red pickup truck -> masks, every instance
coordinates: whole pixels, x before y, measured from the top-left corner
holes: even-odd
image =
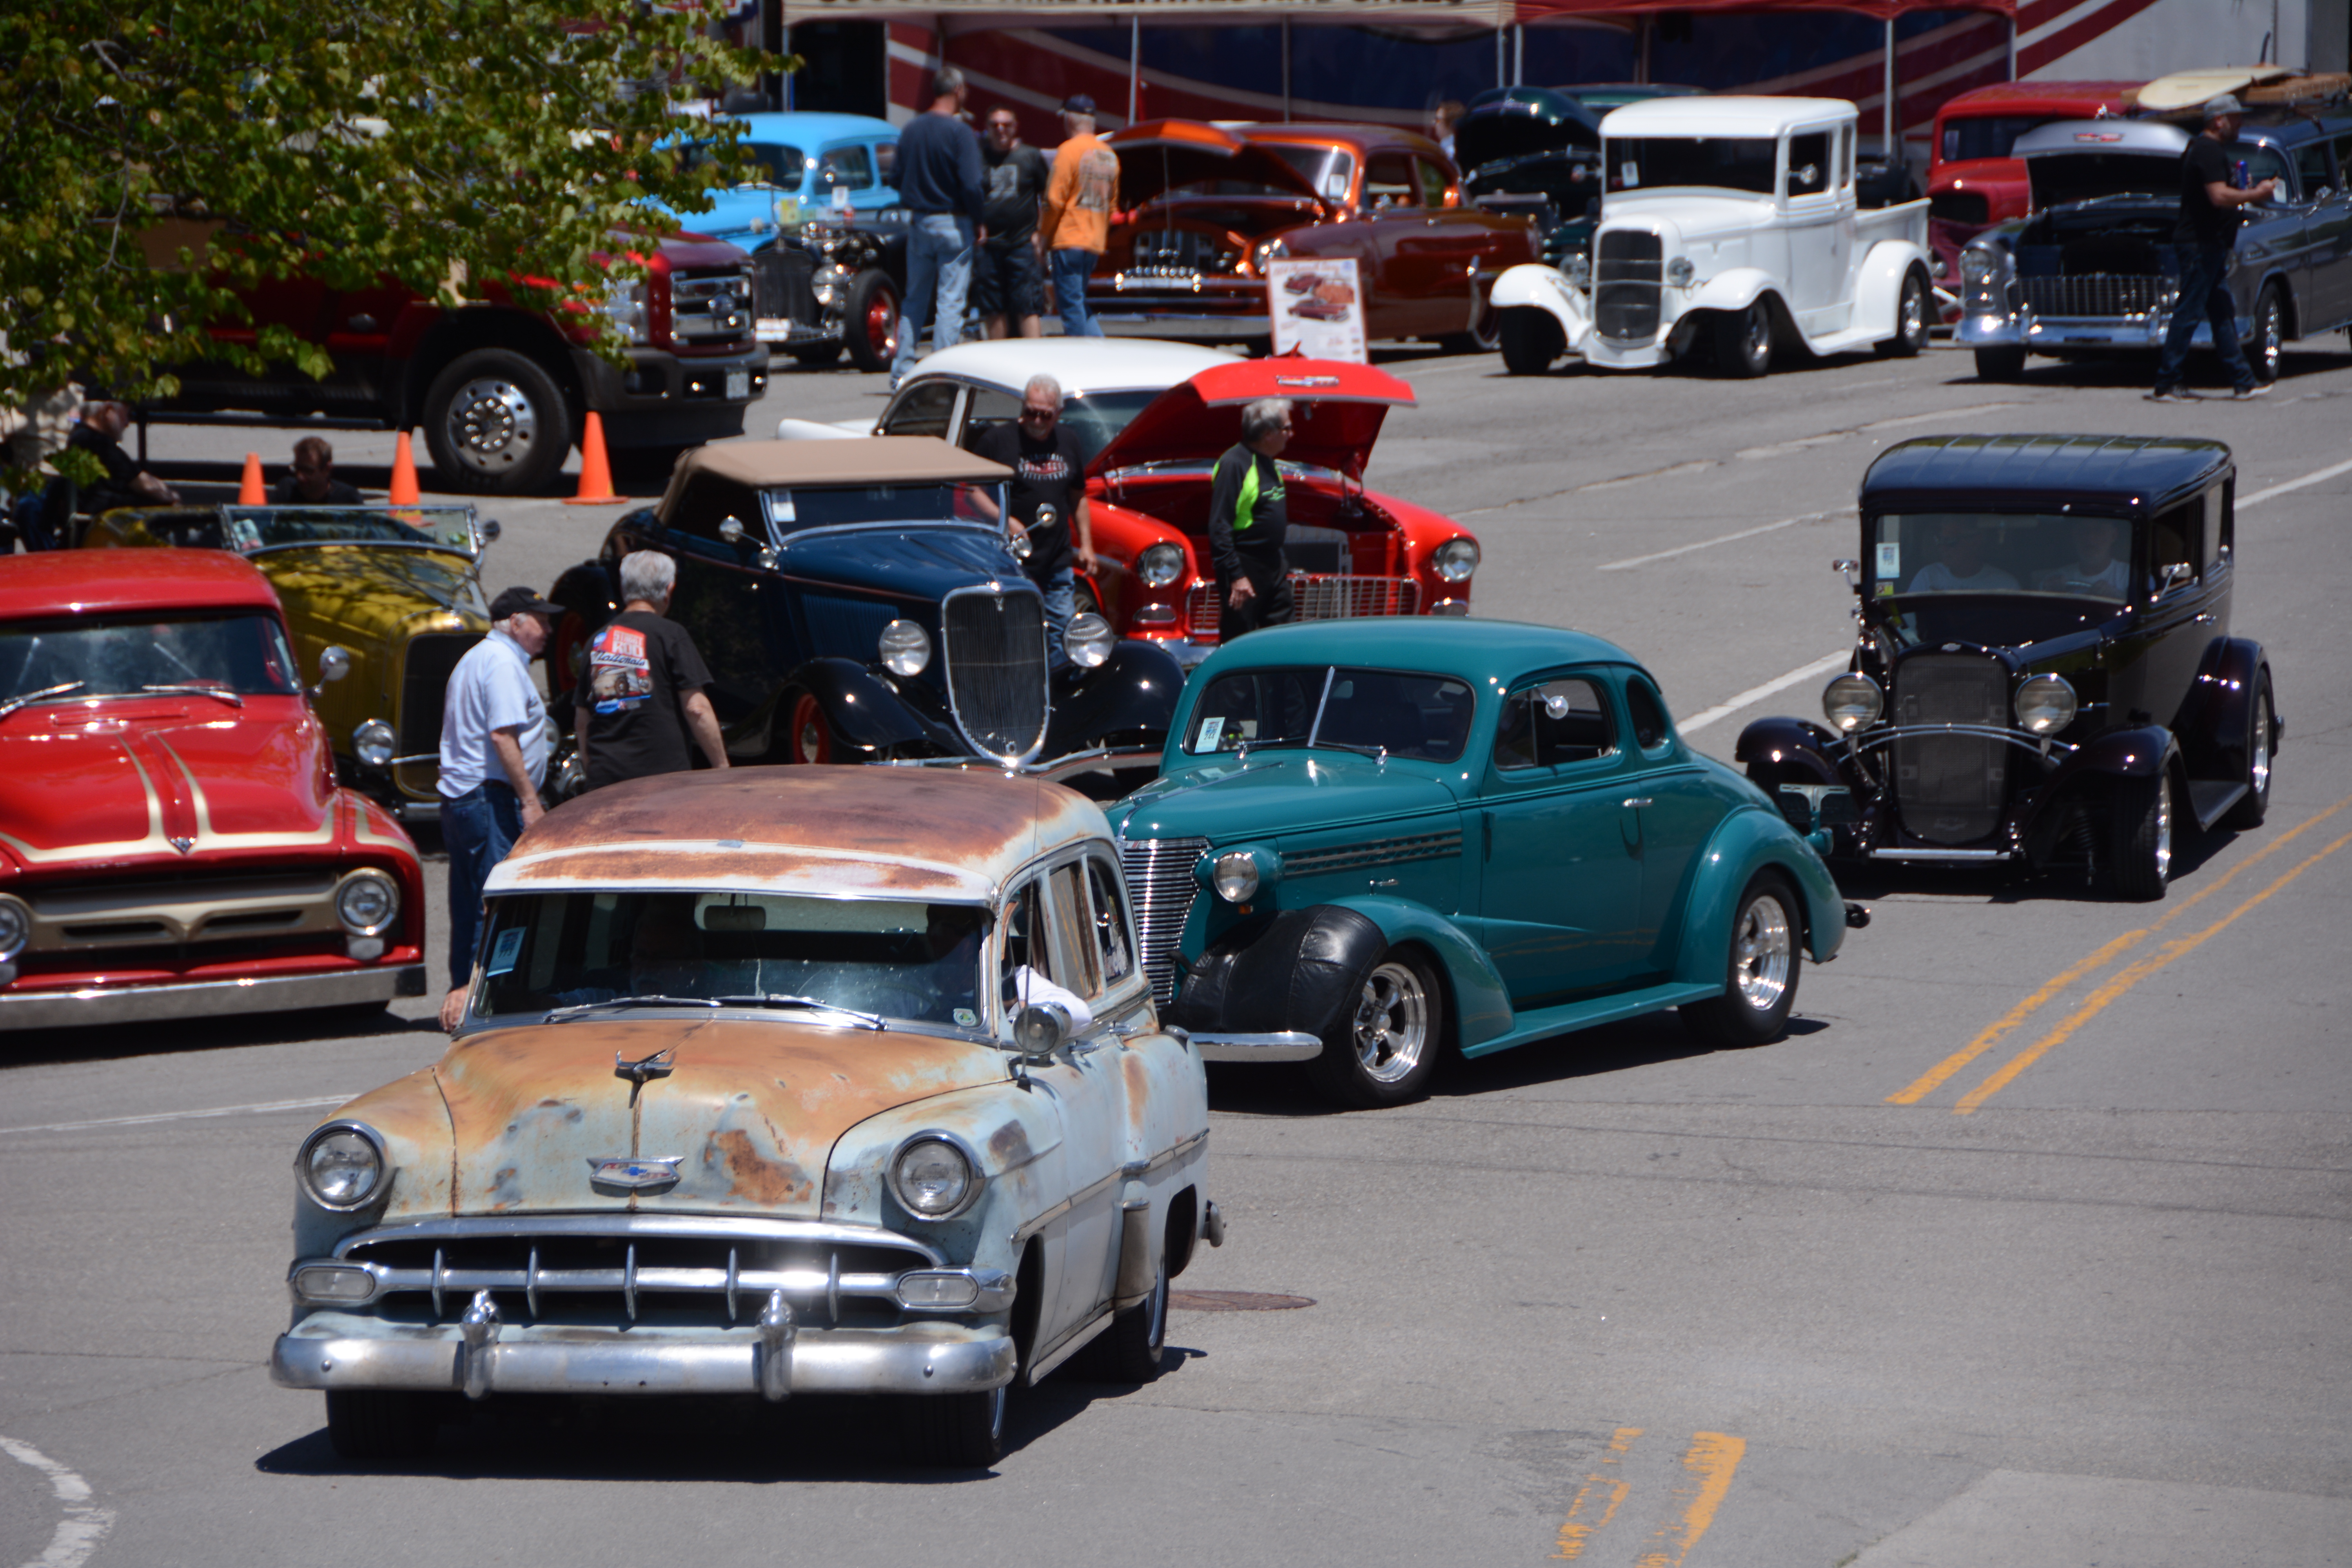
[[[421,425],[444,490],[520,495],[544,489],[581,436],[588,411],[598,412],[611,447],[675,450],[742,432],[745,407],[765,389],[770,354],[754,338],[750,258],[734,245],[676,235],[641,253],[650,271],[643,281],[614,287],[601,304],[629,341],[626,366],[616,366],[593,352],[592,322],[517,306],[493,285],[487,299],[453,310],[388,279],[371,289],[338,291],[309,279],[284,279],[246,297],[253,321],[214,330],[219,341],[251,344],[259,327],[276,323],[327,348],[334,364],[323,381],[282,365],[254,378],[216,361],[175,367],[182,384],[176,396],[140,406],[147,423],[315,423],[326,428],[410,429]]]
[[[2031,203],[2025,165],[2010,152],[2018,136],[2052,121],[2133,114],[2140,83],[2122,81],[2027,81],[1994,84],[1958,95],[1945,103],[1936,118],[1928,176],[1930,241],[1938,287],[1948,295],[1956,293],[1960,251],[1969,239],[1990,225],[2027,216]]]

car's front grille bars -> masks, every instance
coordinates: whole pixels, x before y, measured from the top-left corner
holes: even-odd
[[[1205,837],[1120,840],[1123,867],[1136,918],[1145,972],[1150,982],[1155,1002],[1163,1008],[1171,999],[1179,942],[1192,906],[1200,890],[1193,870],[1209,844]]]
[[[814,329],[819,320],[814,291],[814,258],[798,246],[778,243],[756,254],[753,258],[754,313],[763,327],[772,322]]]
[[[2007,795],[2008,747],[1982,734],[1956,729],[1902,734],[1891,747],[1896,802],[1905,827],[1913,835],[1938,844],[1959,845],[1983,838],[1997,827]],[[1941,726],[2006,728],[2008,674],[2001,661],[1983,655],[1927,653],[1906,658],[1895,667],[1891,713],[1902,728]]]
[[[1295,572],[1288,574],[1294,599],[1294,620],[1302,621],[1416,614],[1419,610],[1420,584],[1412,579],[1369,575]],[[1213,582],[1194,585],[1188,596],[1188,616],[1193,637],[1201,641],[1215,638],[1221,622],[1221,603]]]
[[[1034,594],[979,588],[950,593],[942,605],[942,660],[950,707],[963,735],[982,755],[1007,762],[1026,762],[1044,743],[1048,707],[1046,633],[1041,599]]]
[[[681,343],[702,344],[750,338],[752,334],[752,283],[747,268],[734,268],[721,271],[693,274],[673,273],[670,279],[671,333]]]
[[[2169,280],[2161,275],[2101,274],[2063,276],[2029,276],[2021,279],[2025,301],[2038,316],[2065,318],[2116,319],[2142,318],[2166,308],[2165,293]]]
[[[1594,268],[1596,329],[1602,337],[1620,343],[1643,344],[1656,336],[1661,318],[1661,289],[1663,282],[1663,241],[1657,234],[1641,229],[1612,229],[1600,235]]]

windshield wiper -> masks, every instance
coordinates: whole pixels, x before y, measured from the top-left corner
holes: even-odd
[[[843,1016],[856,1020],[863,1026],[878,1031],[887,1030],[887,1023],[882,1016],[841,1006],[817,998],[790,994],[756,994],[723,996],[718,999],[718,1005],[782,1007],[821,1011]]]
[[[188,683],[178,684],[145,685],[140,689],[147,694],[183,695],[200,695],[216,699],[241,709],[244,704],[243,697],[234,691],[206,685]]]
[[[79,689],[87,684],[82,680],[73,680],[32,692],[21,694],[0,702],[0,718],[4,718],[27,705]]]
[[[680,997],[663,994],[639,994],[614,997],[601,1001],[575,1005],[550,1010],[543,1017],[546,1022],[566,1021],[598,1010],[646,1006],[678,1006],[714,1009],[722,1005],[716,1000],[698,997]]]
[[[1383,761],[1391,754],[1388,748],[1383,745],[1366,745],[1323,739],[1318,739],[1311,743],[1314,749],[1338,749]]]

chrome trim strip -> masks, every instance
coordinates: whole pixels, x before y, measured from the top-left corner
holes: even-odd
[[[2012,851],[2005,849],[1894,848],[1873,847],[1867,853],[1869,858],[1892,860],[1964,861],[1984,862],[2003,860],[2014,858]]]
[[[1874,728],[1848,739],[1849,749],[1857,752],[1881,748],[1903,739],[1948,734],[1963,735],[2003,741],[2028,751],[2041,752],[2046,748],[2069,753],[2078,749],[2077,745],[2009,729],[1986,725],[1953,724],[1927,724]]]
[[[1320,1057],[1325,1044],[1318,1037],[1299,1030],[1265,1034],[1221,1034],[1193,1033],[1191,1037],[1204,1061],[1226,1061],[1268,1063],[1305,1061]]]
[[[658,1237],[782,1242],[815,1242],[895,1247],[924,1256],[933,1268],[946,1266],[946,1257],[931,1245],[883,1228],[789,1219],[724,1216],[577,1213],[446,1218],[381,1226],[353,1233],[338,1241],[332,1258],[343,1261],[355,1247],[399,1242],[482,1237],[530,1238],[546,1236]]]
[[[1110,1325],[1114,1316],[1113,1309],[1107,1304],[1096,1316],[1075,1328],[1051,1349],[1034,1357],[1026,1375],[1026,1384],[1033,1387],[1075,1355]]]
[[[188,984],[81,988],[69,991],[0,991],[0,1029],[55,1027],[94,1024],[154,1021],[358,1005],[425,994],[424,964],[410,964],[306,975],[259,977]]]
[[[1299,852],[1280,857],[1285,877],[1319,875],[1459,855],[1463,841],[1462,832],[1455,831],[1401,837],[1348,847]]]

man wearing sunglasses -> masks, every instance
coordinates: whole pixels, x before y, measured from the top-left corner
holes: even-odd
[[[1017,419],[989,429],[972,446],[975,455],[1010,467],[1008,538],[1026,537],[1030,548],[1023,569],[1043,592],[1048,627],[1048,655],[1055,668],[1068,663],[1062,637],[1075,611],[1075,570],[1093,573],[1095,562],[1085,486],[1085,455],[1076,435],[1059,422],[1064,393],[1056,379],[1041,374],[1028,381]]]

